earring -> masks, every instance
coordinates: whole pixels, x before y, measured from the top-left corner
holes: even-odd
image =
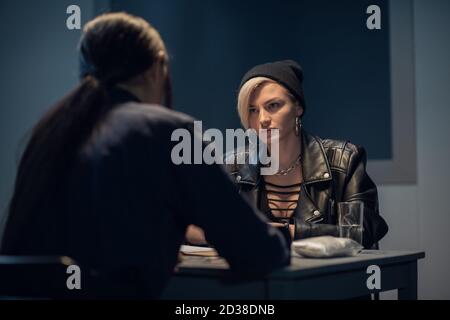
[[[296,117],[295,124],[295,132],[296,136],[299,136],[302,126],[301,120],[300,117]]]

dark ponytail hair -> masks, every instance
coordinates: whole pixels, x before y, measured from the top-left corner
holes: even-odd
[[[45,210],[45,204],[56,202],[60,187],[83,145],[91,134],[97,123],[107,114],[111,104],[108,92],[115,85],[133,78],[151,68],[158,61],[158,54],[163,50],[165,57],[163,62],[167,62],[166,49],[157,31],[143,19],[123,13],[110,13],[98,17],[86,24],[80,43],[80,83],[76,88],[47,112],[33,129],[32,134],[19,163],[14,192],[10,203],[0,252],[6,254],[17,246],[21,238],[26,237],[23,231],[37,218],[42,219],[44,214],[56,214],[50,210]],[[170,107],[171,102],[170,81],[167,75],[166,90],[166,103]],[[46,217],[46,221],[56,221],[61,217]]]

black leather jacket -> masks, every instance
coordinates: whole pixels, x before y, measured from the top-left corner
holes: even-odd
[[[302,129],[302,146],[301,144],[303,182],[300,193],[297,207],[294,213],[295,233],[295,240],[314,236],[325,235],[337,236],[339,232],[337,226],[337,203],[349,201],[364,201],[363,244],[365,248],[377,248],[377,242],[388,232],[388,226],[379,213],[378,199],[376,186],[366,172],[366,153],[363,148],[347,142],[320,138],[309,134]],[[263,180],[260,174],[260,169],[259,165],[243,164],[228,164],[227,167],[234,181],[238,186],[241,194],[250,200],[254,205],[260,209],[260,201],[261,189]],[[236,152],[226,157],[236,157]]]

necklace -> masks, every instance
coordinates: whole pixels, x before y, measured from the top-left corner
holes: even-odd
[[[283,176],[287,175],[298,166],[301,162],[301,156],[299,153],[299,155],[295,161],[293,162],[291,166],[285,169],[281,169],[276,173],[274,174],[277,176]]]

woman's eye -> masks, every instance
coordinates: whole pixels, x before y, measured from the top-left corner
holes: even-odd
[[[280,105],[280,103],[278,102],[273,102],[269,104],[268,107],[270,109],[275,109],[279,107]]]
[[[250,108],[249,111],[249,113],[257,113],[258,110],[255,108]]]

